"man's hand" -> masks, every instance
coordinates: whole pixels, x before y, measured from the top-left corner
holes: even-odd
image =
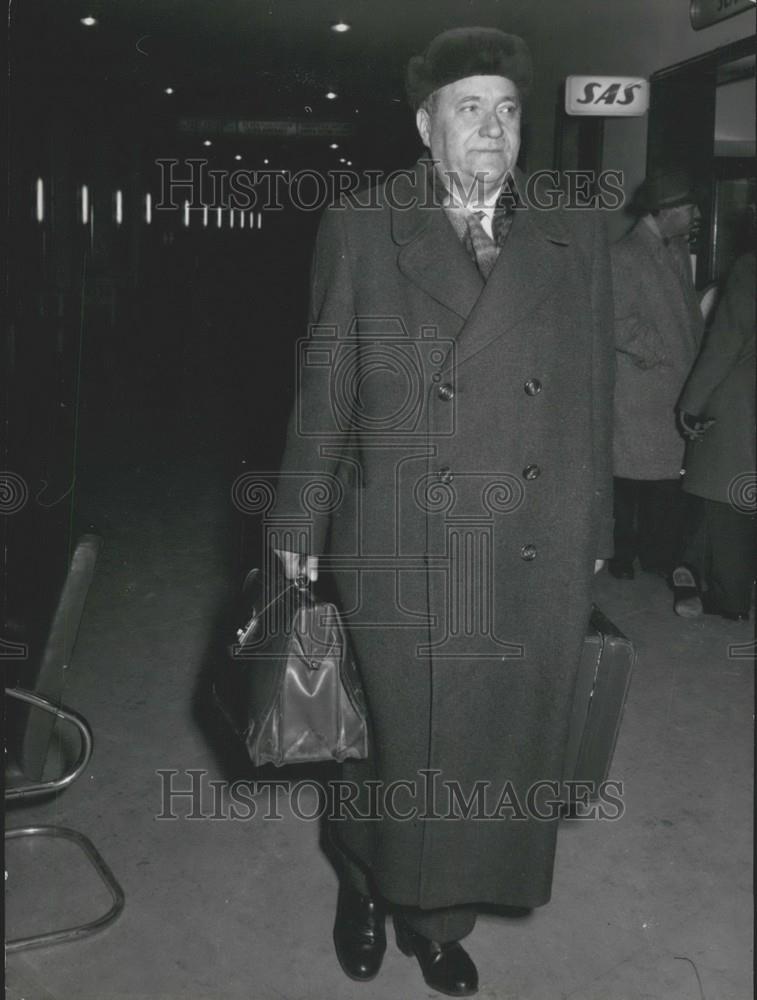
[[[318,577],[318,556],[304,556],[296,552],[274,549],[275,552],[282,562],[286,579],[293,580],[302,575],[306,575],[311,582],[317,581]]]
[[[693,415],[680,410],[678,413],[678,421],[680,430],[684,437],[691,441],[701,440],[705,433],[716,421],[713,419],[703,420]]]
[[[602,559],[595,559],[594,572],[596,574],[601,571],[605,564],[606,560]]]

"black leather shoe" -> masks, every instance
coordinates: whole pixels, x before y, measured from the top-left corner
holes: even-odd
[[[395,915],[394,922],[397,944],[400,950],[407,955],[415,954],[420,966],[426,984],[433,989],[448,996],[461,997],[473,995],[478,991],[478,974],[475,964],[459,942],[440,943],[426,938],[415,931],[399,916]]]
[[[336,917],[333,934],[337,957],[344,972],[353,980],[366,981],[373,979],[379,972],[386,949],[385,910],[381,901],[374,897],[362,895],[348,886],[340,885],[338,897]]]
[[[633,580],[635,575],[634,571],[633,564],[630,560],[611,558],[608,563],[608,569],[611,575],[618,579],[624,579]]]

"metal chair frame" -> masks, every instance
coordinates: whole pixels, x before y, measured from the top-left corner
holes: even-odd
[[[44,825],[12,828],[5,830],[5,841],[33,837],[49,837],[65,839],[77,844],[110,893],[113,902],[106,913],[91,921],[49,932],[9,940],[6,944],[6,952],[11,953],[34,947],[46,946],[87,937],[113,923],[123,910],[125,901],[123,890],[110,869],[90,839],[75,830],[60,826]],[[35,797],[59,791],[69,786],[87,768],[93,749],[92,732],[86,720],[79,714],[61,706],[57,706],[41,695],[18,688],[5,688],[6,695],[53,714],[58,719],[74,726],[78,731],[81,742],[80,753],[75,763],[59,777],[46,781],[34,782],[8,787],[5,792],[5,800],[13,800]]]
[[[78,542],[53,620],[42,658],[37,682],[47,695],[18,686],[5,688],[6,696],[29,705],[29,713],[38,708],[34,726],[27,721],[19,741],[18,755],[19,781],[14,784],[7,781],[4,797],[7,802],[57,793],[71,785],[87,767],[93,751],[92,730],[84,717],[59,703],[59,691],[66,666],[70,661],[88,589],[92,578],[101,540],[96,535],[83,535]],[[123,910],[125,899],[123,890],[110,869],[89,838],[65,826],[30,825],[5,830],[5,841],[34,837],[63,838],[77,845],[111,895],[112,905],[104,914],[88,922],[43,933],[6,941],[6,952],[11,953],[34,947],[47,946],[87,937],[113,923]],[[59,721],[70,725],[77,731],[80,743],[78,758],[60,776],[45,781],[44,768],[53,728]]]

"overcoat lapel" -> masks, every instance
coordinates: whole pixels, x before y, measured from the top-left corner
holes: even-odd
[[[681,329],[694,347],[698,349],[701,333],[702,321],[694,284],[689,270],[683,281],[670,252],[666,248],[660,238],[656,236],[645,222],[640,220],[635,227],[642,246],[660,268],[666,269],[668,273],[667,281],[660,281],[661,286],[667,288],[680,288],[681,291],[676,304],[682,315]]]
[[[412,190],[413,203],[409,208],[394,207],[392,213],[393,238],[401,247],[398,257],[398,268],[405,276],[433,298],[466,320],[470,314],[484,287],[483,279],[459,239],[440,204],[430,202],[425,177],[417,180]],[[403,193],[402,202],[410,201]]]
[[[516,210],[510,232],[480,296],[466,323],[456,338],[455,363],[459,364],[476,354],[494,340],[506,335],[537,308],[540,303],[550,295],[560,281],[566,263],[568,236],[556,218],[536,221],[534,217],[536,209],[523,208]]]
[[[438,191],[428,184],[427,173],[432,162],[423,158],[416,165],[414,176],[402,178],[403,184],[396,186],[394,193],[397,204],[392,211],[392,235],[399,246],[398,267],[405,276],[437,301],[456,312],[465,321],[457,332],[454,355],[457,364],[475,354],[493,340],[505,334],[533,310],[550,292],[560,278],[570,238],[554,212],[542,211],[536,219],[537,210],[526,206],[517,209],[510,232],[487,282],[483,279],[448,220],[438,198]],[[522,190],[523,176],[515,172],[516,186]]]

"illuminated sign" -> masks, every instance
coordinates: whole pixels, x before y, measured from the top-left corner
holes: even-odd
[[[567,114],[577,116],[640,116],[646,113],[649,103],[649,84],[644,78],[632,77],[598,76],[570,76],[566,78],[565,93],[565,109]]]
[[[690,19],[693,28],[697,30],[707,27],[720,21],[747,10],[755,10],[756,0],[691,0],[690,7]]]
[[[292,138],[335,136],[351,136],[356,130],[351,122],[300,120],[242,120],[211,118],[180,118],[178,122],[178,131],[199,135],[206,135],[210,134],[236,136],[276,136]]]

